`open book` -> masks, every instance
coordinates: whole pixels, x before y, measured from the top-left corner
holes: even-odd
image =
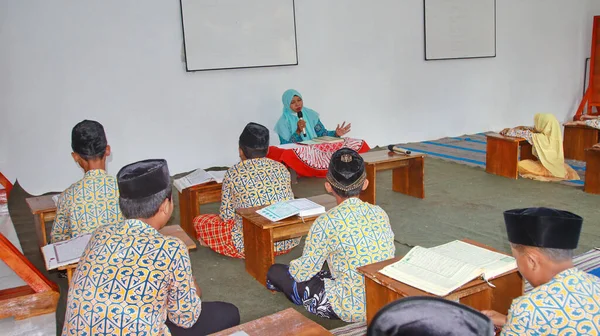
[[[41,248],[44,257],[47,271],[49,270],[68,265],[78,262],[91,238],[91,234],[86,234],[65,241],[47,245]]]
[[[431,248],[415,247],[399,261],[383,268],[379,272],[403,283],[430,293],[440,296],[445,296],[467,283],[477,278],[482,278],[487,281],[506,272],[516,269],[516,260],[512,257],[460,241],[454,241],[446,244]]]
[[[322,136],[320,137],[316,137],[310,140],[307,140],[300,142],[301,144],[310,145],[314,144],[331,143],[343,142],[345,140],[344,139],[340,137]]]
[[[314,216],[320,214],[325,213],[325,207],[310,200],[305,198],[296,199],[287,201],[279,202],[256,211],[257,213],[274,222],[296,215],[303,217]]]
[[[174,185],[177,189],[180,192],[189,187],[208,182],[212,181],[216,181],[218,183],[222,183],[222,181],[226,172],[225,170],[221,171],[206,171],[202,169],[198,169],[193,172],[189,174],[174,181]]]

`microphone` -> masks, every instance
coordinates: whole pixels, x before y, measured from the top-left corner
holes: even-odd
[[[297,117],[298,115],[299,120],[303,120],[303,115],[302,111],[298,111],[300,112],[297,112]],[[302,132],[304,137],[308,136],[307,135],[305,130],[303,127]]]
[[[411,151],[409,150],[404,149],[399,147],[397,147],[394,145],[388,145],[388,150],[392,152],[402,154],[407,155],[411,154]]]

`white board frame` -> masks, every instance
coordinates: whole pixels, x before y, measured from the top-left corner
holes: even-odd
[[[497,51],[497,30],[496,17],[497,9],[496,0],[473,0],[476,1],[493,1],[493,13],[488,13],[488,15],[493,16],[493,51],[482,51],[473,55],[464,55],[460,56],[448,54],[447,56],[431,55],[428,52],[428,44],[432,42],[428,40],[428,34],[431,35],[440,34],[444,32],[434,31],[430,26],[428,32],[428,25],[427,21],[428,15],[428,11],[427,0],[423,0],[424,44],[424,57],[426,61],[437,60],[471,59],[478,58],[492,58],[496,57]],[[454,0],[440,0],[451,2]],[[441,1],[439,0],[428,0],[431,1]],[[429,50],[434,49],[430,46]]]
[[[190,65],[189,57],[189,53],[192,52],[188,46],[189,42],[186,38],[186,25],[184,17],[184,3],[190,1],[204,1],[202,0],[180,0],[180,8],[183,39],[183,49],[186,68],[187,73],[188,72],[219,70],[243,69],[252,68],[271,67],[288,66],[294,66],[299,64],[298,59],[297,31],[296,26],[296,17],[295,0],[278,0],[281,1],[290,1],[291,5],[293,20],[294,53],[295,57],[287,61],[270,64],[258,62],[247,62],[252,64],[225,66],[218,66],[214,67],[208,66],[207,67]],[[190,35],[192,35],[188,33],[188,39]]]

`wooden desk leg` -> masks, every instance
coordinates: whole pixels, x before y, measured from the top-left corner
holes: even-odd
[[[370,324],[372,320],[378,311],[386,305],[398,299],[402,298],[402,296],[394,291],[390,290],[386,287],[379,284],[370,279],[365,277],[365,294],[366,298],[367,320],[367,324]]]
[[[38,240],[38,243],[40,248],[47,245],[47,240],[45,226],[44,215],[45,214],[41,213],[39,214],[34,216],[34,223]]]
[[[424,192],[424,157],[419,157],[410,160],[407,166],[400,167],[393,169],[392,178],[392,187],[393,191],[402,193],[411,196],[422,199],[425,197]]]
[[[585,192],[593,194],[600,194],[600,151],[596,150],[586,150],[586,168],[584,190]]]
[[[567,159],[572,159],[581,161],[585,161],[585,149],[590,148],[599,141],[599,131],[593,128],[571,127],[567,126],[564,130],[564,140],[563,144],[564,150],[564,157]]]
[[[183,230],[191,237],[196,238],[197,236],[196,232],[193,225],[193,220],[200,212],[199,207],[197,203],[197,196],[195,192],[190,192],[189,189],[184,189],[179,195],[180,224]]]
[[[366,172],[366,177],[369,182],[368,188],[366,190],[362,191],[360,195],[360,199],[365,202],[373,204],[376,204],[376,166],[372,164],[366,164],[365,168]]]
[[[73,270],[75,269],[72,268],[67,268],[66,270],[68,282],[69,287],[71,284],[73,274]]]
[[[245,261],[246,271],[258,281],[265,286],[266,286],[267,273],[271,265],[273,265],[275,261],[274,254],[274,249],[272,233],[272,229],[263,229],[257,226],[247,219],[243,219],[244,247]]]
[[[518,169],[517,171],[519,143],[517,142],[508,141],[492,137],[487,137],[486,158],[486,172],[493,174],[515,179],[518,179]]]

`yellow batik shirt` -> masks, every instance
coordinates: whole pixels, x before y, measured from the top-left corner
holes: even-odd
[[[525,335],[529,336],[540,335],[600,335],[600,278],[581,271],[575,268],[571,268],[556,275],[550,282],[535,288],[525,295],[513,300],[506,323],[501,335],[510,336]]]
[[[104,170],[98,169],[86,172],[84,178],[75,183],[65,190],[60,196],[58,200],[56,217],[54,221],[51,233],[51,242],[53,243],[70,239],[86,233],[90,233],[100,226],[120,223],[123,219],[119,206],[119,192],[116,178],[107,174]]]
[[[184,243],[177,238],[164,236],[149,225],[139,220],[127,220],[119,224],[102,227],[95,231],[78,265],[69,288],[65,319],[62,335],[171,335],[165,323],[167,318],[175,324],[184,328],[189,328],[195,324],[201,312],[201,301],[197,294],[192,272],[188,251]]]
[[[350,198],[316,219],[311,227],[306,240],[302,256],[290,262],[289,272],[296,282],[308,281],[320,271],[325,261],[327,261],[333,279],[325,279],[325,292],[334,311],[344,322],[361,322],[366,320],[366,302],[364,278],[356,269],[365,265],[393,258],[395,253],[394,234],[391,228],[388,217],[384,210],[377,206],[364,202],[357,198]]]
[[[236,209],[270,205],[279,202],[293,199],[294,195],[291,186],[291,180],[289,172],[284,165],[268,158],[257,158],[242,161],[229,168],[224,176],[222,190],[220,216],[223,221],[234,220],[235,224],[232,230],[232,239],[236,249],[243,254],[244,250],[242,217],[236,214]],[[289,250],[299,244],[301,238],[295,238],[274,243],[274,248],[276,252]]]

